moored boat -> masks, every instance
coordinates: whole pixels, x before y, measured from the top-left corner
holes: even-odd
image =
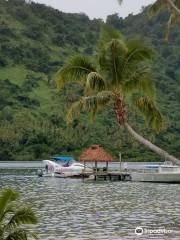
[[[74,158],[65,156],[59,156],[57,157],[53,157],[52,160],[43,160],[43,165],[44,165],[43,169],[39,170],[38,172],[38,176],[43,177],[57,177],[61,178],[70,177],[76,177],[80,176],[85,168],[84,164],[83,164],[76,162],[75,162]],[[87,168],[86,167],[86,171],[92,171],[91,169]]]
[[[180,183],[180,167],[178,166],[171,165],[167,164],[169,165],[148,165],[143,172],[132,172],[131,175],[132,181],[143,182],[150,182],[169,183]]]
[[[57,177],[63,178],[70,177],[77,177],[82,175],[84,168],[85,170],[84,164],[78,163],[79,162],[75,162],[70,165],[68,166],[63,166],[55,171],[54,176]],[[86,168],[86,171],[93,171],[90,169]]]
[[[53,161],[49,160],[44,160],[42,161],[43,167],[43,168],[38,170],[38,176],[41,177],[54,177],[54,173],[58,168],[59,170],[60,165]]]

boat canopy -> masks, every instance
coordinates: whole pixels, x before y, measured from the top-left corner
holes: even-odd
[[[159,168],[160,165],[154,164],[150,164],[152,165],[145,165],[145,168],[151,169],[155,169]]]
[[[59,161],[71,161],[75,159],[71,156],[56,156],[51,158],[54,160]]]

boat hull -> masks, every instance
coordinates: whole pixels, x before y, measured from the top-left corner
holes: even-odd
[[[54,177],[54,172],[49,172],[41,171],[42,170],[38,171],[38,176],[41,177]]]
[[[81,177],[82,175],[85,168],[86,170],[87,171],[92,172],[92,169],[90,169],[86,167],[82,164],[77,162],[72,163],[71,165],[67,164],[64,165],[58,164],[55,162],[48,160],[43,160],[44,167],[45,168],[38,171],[38,176],[43,177],[54,177],[63,178],[72,177],[70,178],[76,177],[74,178]]]
[[[65,173],[56,173],[55,171],[54,176],[56,178],[81,178],[82,174],[83,173],[72,173],[74,172],[70,173],[71,172]]]
[[[131,175],[132,181],[139,182],[151,182],[168,183],[180,183],[180,173],[132,173]]]

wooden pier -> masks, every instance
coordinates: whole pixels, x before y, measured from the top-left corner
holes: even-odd
[[[104,172],[102,171],[90,173],[91,172],[86,172],[84,171],[81,175],[82,178],[84,179],[98,181],[131,181],[131,174],[127,172],[112,171]]]
[[[122,171],[121,164],[121,158],[120,156],[119,166],[119,170],[115,171],[110,170],[109,167],[109,162],[113,162],[115,158],[103,149],[101,146],[97,145],[92,145],[84,151],[81,155],[78,160],[84,164],[84,169],[80,175],[83,179],[84,180],[92,180],[96,181],[99,180],[108,181],[106,180],[113,181],[131,181],[131,174],[127,172],[127,170]],[[90,162],[94,163],[94,166],[91,171],[88,170],[88,166],[86,166],[86,163],[88,163]],[[102,163],[106,163],[105,164],[105,167],[102,167]],[[101,167],[98,167],[98,163],[101,163]]]

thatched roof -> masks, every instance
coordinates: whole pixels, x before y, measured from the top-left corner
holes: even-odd
[[[79,158],[79,161],[83,161],[96,162],[94,161],[101,162],[107,162],[112,161],[115,159],[101,147],[98,145],[91,145],[90,147],[83,152]]]

